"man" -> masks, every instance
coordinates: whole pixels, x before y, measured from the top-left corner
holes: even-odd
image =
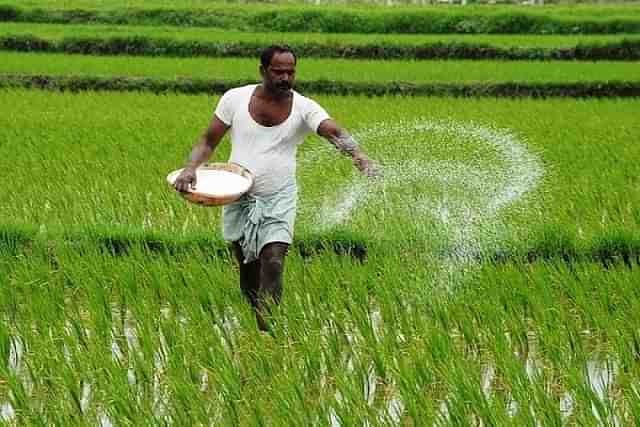
[[[268,323],[265,316],[271,303],[278,304],[282,293],[282,278],[285,256],[292,241],[296,207],[296,150],[307,134],[314,132],[326,139],[344,154],[350,156],[355,166],[367,176],[375,176],[379,174],[377,165],[366,156],[351,136],[345,131],[314,101],[292,90],[294,84],[297,58],[288,46],[271,46],[262,52],[260,70],[262,83],[232,89],[226,92],[219,101],[212,121],[198,144],[194,146],[188,164],[174,184],[178,191],[187,192],[196,182],[196,168],[207,160],[226,132],[230,129],[232,148],[229,161],[243,166],[254,175],[254,183],[248,194],[238,201],[223,208],[223,237],[231,243],[232,250],[239,263],[241,290],[255,310],[258,327],[262,330],[268,330]]]

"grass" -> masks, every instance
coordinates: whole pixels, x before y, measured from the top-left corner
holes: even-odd
[[[297,78],[302,81],[320,79],[371,83],[399,81],[421,83],[446,82],[547,82],[636,81],[640,78],[636,63],[604,61],[593,62],[539,61],[470,61],[466,60],[438,61],[372,61],[300,58],[297,70]],[[13,74],[36,74],[90,76],[131,76],[167,78],[196,78],[222,80],[259,79],[257,59],[239,58],[192,58],[102,57],[50,54],[37,54],[1,52],[0,57],[0,73]]]
[[[231,31],[213,28],[181,28],[173,26],[135,26],[113,25],[93,25],[18,23],[5,22],[0,30],[0,35],[31,35],[49,40],[61,40],[65,38],[98,38],[142,36],[151,38],[168,39],[179,41],[195,40],[201,42],[234,43],[242,42],[267,45],[271,43],[287,43],[291,44],[314,43],[332,45],[393,45],[412,46],[440,42],[472,43],[503,47],[573,47],[580,44],[600,44],[618,42],[624,39],[636,40],[640,37],[632,34],[599,35],[505,35],[465,34],[414,35],[356,34],[296,33],[263,33]]]

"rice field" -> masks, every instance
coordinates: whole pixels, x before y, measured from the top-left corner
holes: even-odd
[[[473,82],[552,82],[556,83],[600,81],[638,81],[640,77],[637,62],[615,61],[581,62],[567,61],[492,61],[472,60],[408,61],[385,61],[301,58],[297,68],[298,81],[321,80],[378,83],[400,81],[419,83],[442,82],[468,83]],[[0,73],[90,76],[129,76],[167,78],[193,78],[223,80],[259,79],[258,64],[254,58],[158,58],[115,56],[108,57],[76,55],[0,52]]]
[[[635,425],[640,417],[640,122],[640,98],[492,98],[313,96],[381,165],[383,177],[366,180],[325,141],[312,135],[298,149],[299,200],[295,243],[286,261],[283,302],[272,314],[273,332],[261,334],[238,286],[238,268],[221,239],[221,210],[188,204],[165,184],[165,175],[183,165],[191,147],[209,121],[220,96],[107,92],[68,93],[6,88],[0,91],[0,165],[5,183],[0,189],[0,425],[179,425],[264,426]],[[365,82],[515,82],[638,81],[637,62],[524,61],[366,61],[299,58],[298,79]],[[232,80],[257,78],[258,59],[105,57],[0,52],[0,75],[123,76]],[[133,34],[183,39],[261,41],[263,34],[157,27],[23,24],[3,23],[0,34],[30,33],[49,38]],[[609,36],[523,37],[446,35],[446,39],[509,46],[568,46],[588,40],[607,41]],[[175,7],[175,2],[52,1],[19,3],[23,7],[64,8]],[[347,36],[349,43],[424,43],[441,36]],[[540,13],[615,14],[638,10],[627,6],[538,9]],[[333,42],[335,34],[298,34],[291,40]],[[210,161],[227,161],[230,143],[225,138]],[[212,4],[190,0],[183,7],[210,9]]]
[[[638,179],[637,100],[464,100],[440,98],[375,99],[321,96],[318,100],[359,137],[366,150],[384,165],[385,178],[371,185],[355,177],[348,163],[316,137],[301,146],[299,169],[301,194],[298,229],[300,236],[342,230],[359,235],[370,248],[364,263],[327,252],[308,258],[294,251],[288,261],[285,296],[273,337],[259,335],[238,289],[232,260],[194,248],[172,255],[152,253],[142,245],[119,257],[102,251],[95,244],[73,245],[59,238],[64,232],[103,227],[144,229],[176,236],[217,235],[218,211],[188,205],[164,186],[164,174],[180,165],[188,148],[208,119],[216,97],[89,93],[73,95],[25,91],[2,91],[1,168],[15,171],[0,196],[5,224],[39,226],[39,237],[28,247],[10,249],[5,242],[0,303],[3,314],[3,417],[20,425],[45,420],[49,423],[179,423],[181,419],[225,425],[254,424],[266,419],[271,424],[447,424],[459,422],[505,423],[625,423],[637,417],[637,380],[638,304],[637,265],[614,264],[605,269],[599,261],[562,262],[562,248],[547,259],[523,263],[514,258],[495,264],[495,254],[526,253],[568,240],[583,246],[612,237],[638,236]],[[228,146],[224,143],[215,159],[226,159]],[[45,396],[63,396],[52,405]]]
[[[303,0],[287,0],[280,2],[273,2],[249,1],[245,3],[237,3],[203,0],[186,0],[178,3],[174,0],[113,0],[107,3],[94,0],[3,0],[3,5],[48,10],[63,10],[76,9],[106,11],[110,10],[137,9],[175,9],[213,11],[224,9],[244,10],[249,3],[253,10],[272,10],[283,5],[297,5],[302,6],[309,3]],[[462,11],[483,13],[487,15],[525,11],[532,14],[568,17],[609,18],[617,19],[638,16],[640,12],[634,2],[608,2],[596,4],[583,3],[571,4],[548,4],[544,6],[529,8],[518,5],[502,4],[498,5],[468,4]],[[323,1],[321,5],[336,11],[371,9],[375,9],[382,13],[391,9],[399,9],[410,11],[429,9],[453,13],[460,13],[460,8],[456,5],[425,5],[407,4],[403,2],[393,2],[395,7],[391,8],[382,3],[359,0],[340,2],[334,1]]]
[[[120,259],[57,247],[55,261],[37,253],[11,266],[3,277],[1,302],[7,328],[3,329],[4,416],[21,425],[43,422],[62,424],[179,424],[183,421],[221,425],[359,424],[394,425],[405,423],[446,425],[458,423],[628,424],[638,417],[637,377],[638,308],[637,269],[616,266],[606,270],[599,264],[582,263],[570,266],[552,262],[497,267],[481,266],[464,276],[454,289],[447,289],[423,260],[410,257],[401,263],[386,255],[373,255],[364,266],[330,256],[305,260],[293,253],[287,263],[285,309],[275,314],[279,327],[271,337],[257,334],[250,311],[232,286],[235,276],[230,263],[195,252],[168,259],[137,253]]]
[[[502,150],[491,139],[470,135],[467,129],[487,130],[529,151],[544,172],[532,201],[535,207],[543,198],[549,218],[542,217],[539,208],[525,207],[522,220],[530,223],[536,219],[542,225],[555,218],[561,226],[592,235],[603,229],[602,216],[608,217],[607,224],[636,230],[639,223],[637,208],[640,198],[635,181],[640,172],[636,159],[640,156],[640,148],[634,143],[640,135],[640,124],[635,118],[639,105],[637,100],[515,100],[424,98],[403,98],[401,103],[360,97],[316,97],[333,116],[358,136],[366,150],[390,168],[389,173],[421,174],[424,182],[414,189],[389,188],[389,197],[399,191],[409,197],[443,191],[444,184],[436,181],[450,162],[463,162],[470,169],[459,173],[477,173],[477,183],[453,183],[462,194],[471,190],[464,185],[488,186],[490,179],[482,174],[498,177],[520,164],[506,164]],[[2,92],[3,110],[0,116],[0,161],[4,170],[24,171],[11,177],[19,193],[9,186],[2,191],[1,216],[30,224],[63,226],[73,224],[117,224],[143,226],[146,221],[156,228],[177,233],[189,218],[189,227],[206,233],[217,219],[209,210],[187,205],[164,187],[164,176],[184,159],[190,147],[207,124],[218,97],[108,93],[66,94],[16,90]],[[300,147],[301,209],[314,213],[332,190],[350,182],[353,172],[348,161],[339,157],[326,142],[313,137]],[[400,203],[391,201],[385,226],[406,227],[406,218],[393,214]],[[349,225],[363,231],[371,230],[366,211],[355,214]],[[303,230],[313,230],[313,218],[302,213],[297,224]],[[228,156],[228,144],[222,144],[213,160],[225,161]],[[372,202],[371,212],[379,211],[386,201],[375,194]],[[503,163],[494,171],[497,160]],[[35,202],[45,209],[36,209]]]
[[[412,46],[430,43],[472,43],[503,47],[572,47],[582,44],[601,44],[640,39],[637,34],[603,34],[547,35],[522,35],[514,34],[506,35],[484,34],[368,34],[295,33],[271,32],[263,33],[232,31],[215,28],[184,28],[173,26],[156,26],[52,24],[5,22],[0,29],[0,36],[9,35],[31,35],[49,40],[61,40],[67,38],[89,38],[100,39],[112,37],[130,37],[134,36],[185,41],[228,43],[286,43],[290,44],[303,43],[314,43],[339,45],[405,45]]]

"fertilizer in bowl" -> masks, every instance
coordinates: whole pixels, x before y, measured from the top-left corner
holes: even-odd
[[[222,170],[198,170],[196,186],[194,191],[198,193],[214,196],[221,196],[237,194],[247,191],[250,184],[248,179],[238,174]]]

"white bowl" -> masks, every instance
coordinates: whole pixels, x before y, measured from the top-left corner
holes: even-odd
[[[196,171],[196,187],[187,192],[180,192],[180,194],[190,202],[207,206],[216,206],[228,204],[237,200],[249,190],[253,184],[253,177],[251,173],[242,166],[232,163],[211,163],[199,167]],[[171,188],[175,189],[175,181],[179,175],[184,169],[180,169],[170,173],[166,178]]]

